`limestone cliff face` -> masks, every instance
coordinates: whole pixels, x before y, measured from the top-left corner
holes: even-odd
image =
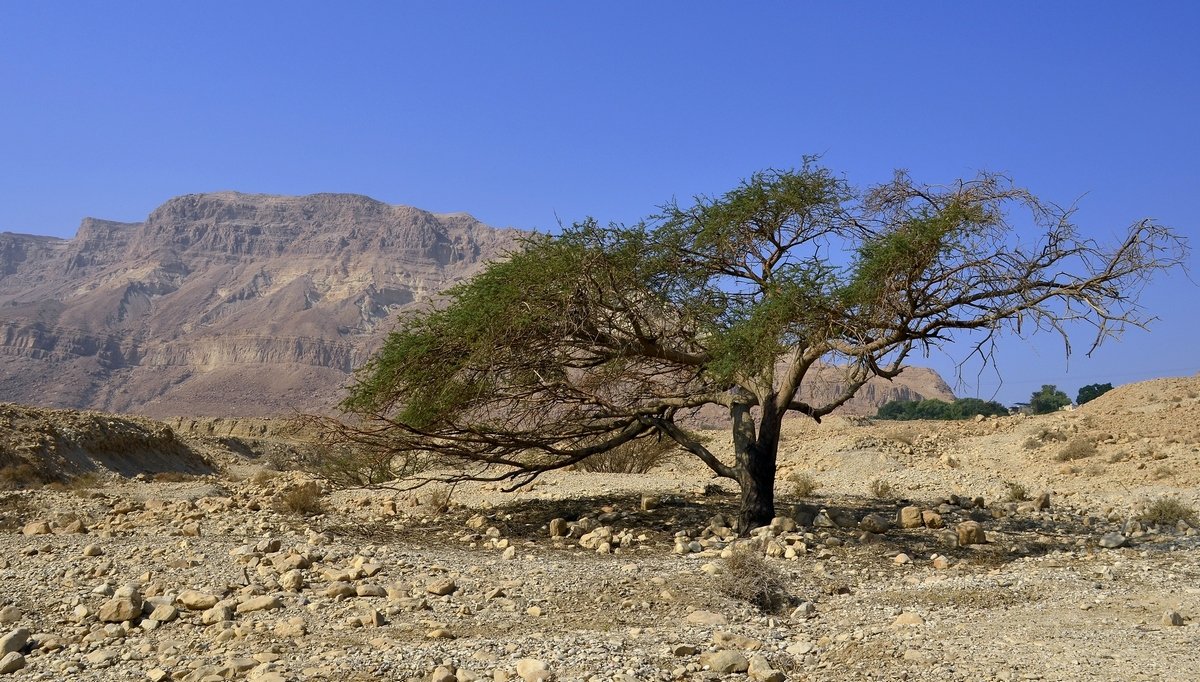
[[[491,228],[466,215],[437,215],[409,207],[388,205],[363,196],[339,194],[287,197],[225,193],[180,196],[165,203],[140,224],[84,219],[74,240],[0,233],[0,399],[51,406],[137,412],[154,415],[265,415],[323,408],[336,402],[350,372],[376,349],[399,312],[472,275],[485,261],[503,256],[520,233]]]
[[[289,197],[224,192],[181,196],[168,201],[138,224],[85,218],[73,240],[0,233],[0,401],[165,416],[245,418],[327,410],[339,400],[353,370],[371,356],[403,310],[426,303],[445,287],[468,277],[515,246],[519,231],[491,228],[464,214],[434,214],[411,207],[389,205],[359,195],[329,194]],[[869,383],[845,411],[871,414],[881,403],[894,398],[947,397],[950,391],[936,374],[916,368],[895,381]],[[832,391],[836,376],[806,383],[805,390]]]

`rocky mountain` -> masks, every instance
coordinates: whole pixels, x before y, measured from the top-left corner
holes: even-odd
[[[468,277],[512,247],[520,232],[489,227],[465,214],[435,214],[410,207],[389,205],[359,195],[329,194],[289,197],[224,192],[182,196],[169,200],[138,224],[86,218],[72,240],[0,232],[0,401],[165,416],[266,416],[327,409],[337,402],[352,370],[371,356],[401,311]],[[869,385],[846,411],[866,414],[890,398],[950,397],[947,385],[931,371],[913,369],[894,382]]]
[[[434,214],[410,207],[388,205],[362,196],[335,194],[285,197],[228,193],[180,196],[167,202],[138,224],[85,219],[73,240],[0,233],[0,397],[14,402],[161,415],[271,415],[299,409],[319,409],[335,403],[350,371],[370,355],[402,309],[470,276],[484,261],[501,256],[513,244],[517,231],[493,229],[464,214]]]

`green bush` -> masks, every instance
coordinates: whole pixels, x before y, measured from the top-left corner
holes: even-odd
[[[921,419],[944,420],[963,420],[972,418],[978,415],[991,416],[1004,416],[1008,414],[1008,409],[995,401],[986,401],[976,398],[961,398],[949,403],[938,399],[930,399],[913,401],[903,400],[891,401],[880,407],[876,416],[880,419],[897,420],[917,420]]]
[[[1040,390],[1032,394],[1029,404],[1031,409],[1034,414],[1046,414],[1058,411],[1058,410],[1071,404],[1070,398],[1063,392],[1057,389],[1056,385],[1043,385]]]
[[[1111,383],[1085,385],[1079,389],[1076,400],[1076,405],[1082,405],[1095,399],[1114,388]]]

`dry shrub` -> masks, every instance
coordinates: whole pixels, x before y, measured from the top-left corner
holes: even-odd
[[[1196,525],[1197,513],[1195,509],[1176,498],[1168,497],[1162,497],[1151,501],[1139,515],[1138,520],[1144,523],[1150,523],[1163,526],[1169,525],[1174,527],[1179,521],[1183,521],[1190,525]]]
[[[1155,468],[1152,473],[1154,480],[1160,480],[1173,477],[1176,472],[1171,466],[1162,465]]]
[[[787,480],[790,485],[792,496],[799,498],[805,498],[811,496],[820,486],[820,482],[806,472],[795,472],[790,474]]]
[[[450,485],[440,485],[431,487],[426,498],[426,503],[430,509],[436,514],[444,514],[451,509],[454,486]]]
[[[0,489],[25,489],[39,487],[57,481],[57,477],[52,475],[44,469],[28,463],[0,467]]]
[[[1027,488],[1022,484],[1018,482],[1006,482],[1007,498],[1009,501],[1016,502],[1025,501],[1029,499],[1029,494]]]
[[[1060,462],[1077,460],[1093,456],[1098,453],[1098,448],[1093,440],[1085,438],[1078,438],[1071,441],[1066,445],[1056,454],[1055,459]]]
[[[1066,441],[1069,437],[1059,428],[1055,428],[1041,427],[1027,438],[1022,444],[1025,449],[1036,449],[1050,442],[1059,442]]]
[[[790,598],[787,588],[789,583],[781,570],[767,559],[762,553],[750,548],[740,547],[733,550],[729,557],[722,559],[722,571],[715,576],[716,587],[727,596],[752,604],[766,613],[779,613],[787,604]]]
[[[195,480],[195,476],[181,472],[173,471],[156,472],[152,477],[152,481],[163,483],[174,483],[185,482]]]
[[[17,495],[0,496],[0,530],[9,531],[21,528],[34,513],[34,509],[26,498]]]
[[[279,476],[279,472],[274,470],[266,469],[262,469],[255,472],[250,478],[250,482],[255,485],[260,487],[264,487],[270,482]]]
[[[1113,464],[1125,461],[1127,461],[1131,456],[1128,450],[1119,450],[1110,454],[1106,459],[1109,464]]]
[[[908,446],[914,445],[918,435],[915,431],[907,429],[891,430],[883,436],[885,439]]]
[[[644,474],[675,459],[678,454],[678,447],[674,441],[666,440],[660,441],[653,438],[638,438],[611,450],[588,457],[577,464],[575,468],[593,473]]]
[[[871,496],[877,499],[884,500],[893,499],[895,492],[891,484],[885,480],[877,478],[870,483],[868,489]]]
[[[322,499],[323,494],[319,485],[314,482],[307,482],[289,488],[279,495],[276,504],[278,510],[285,513],[307,516],[318,515],[324,513],[324,507]]]

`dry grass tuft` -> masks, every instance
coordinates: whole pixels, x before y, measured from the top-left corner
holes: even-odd
[[[1008,501],[1017,502],[1025,501],[1030,499],[1027,488],[1022,484],[1018,482],[1006,482],[1006,486],[1007,492],[1006,496]]]
[[[1174,526],[1180,521],[1184,521],[1189,525],[1196,526],[1197,513],[1195,509],[1175,498],[1163,497],[1154,500],[1148,504],[1138,517],[1138,520],[1144,523],[1150,523],[1162,526]]]
[[[678,446],[672,441],[665,440],[660,442],[651,438],[639,438],[612,450],[595,455],[581,461],[576,467],[581,470],[594,473],[643,474],[672,461],[678,456]]]
[[[1093,440],[1085,438],[1077,438],[1066,444],[1055,456],[1056,461],[1064,462],[1076,460],[1094,456],[1098,453],[1098,448]]]
[[[877,499],[884,500],[894,499],[895,492],[891,484],[886,480],[876,478],[868,485],[868,490],[871,496]]]
[[[28,463],[0,467],[0,489],[10,490],[36,488],[57,481],[57,477],[53,476],[43,469]]]
[[[324,513],[324,505],[322,499],[323,494],[319,485],[314,482],[307,482],[289,488],[279,495],[276,502],[277,509],[281,512],[306,516],[312,516]]]
[[[820,486],[820,482],[806,472],[795,472],[790,475],[787,480],[790,485],[790,491],[793,496],[797,498],[804,498],[812,496]]]
[[[722,559],[722,571],[715,576],[716,586],[723,593],[730,597],[752,604],[766,613],[780,613],[788,603],[790,596],[787,589],[788,581],[780,569],[769,561],[762,553],[749,548],[742,547],[734,550],[728,558]]]

